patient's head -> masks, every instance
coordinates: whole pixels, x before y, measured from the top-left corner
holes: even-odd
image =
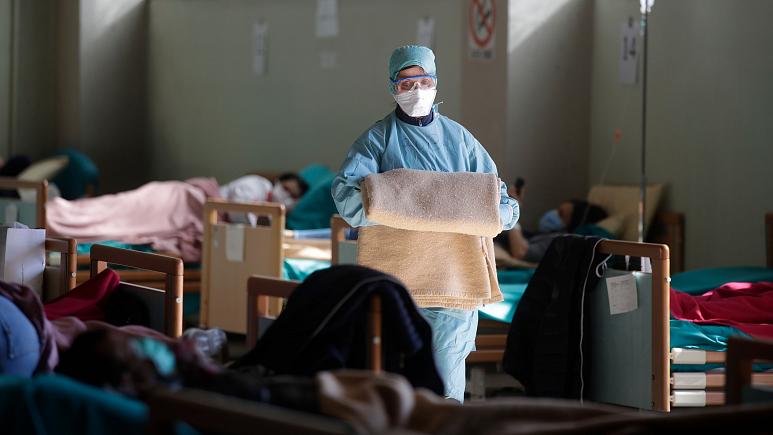
[[[62,353],[56,372],[96,387],[114,390],[133,397],[139,396],[165,380],[170,374],[170,357],[173,371],[174,356],[164,344],[151,339],[133,337],[117,331],[100,329],[86,332],[79,335],[68,350]]]
[[[307,183],[295,173],[283,173],[277,179],[277,183],[281,185],[284,190],[294,199],[298,199],[308,191],[309,187]]]
[[[578,227],[588,224],[594,224],[606,218],[608,214],[600,206],[590,203],[584,200],[573,199],[564,201],[556,208],[545,213],[541,219],[539,225],[540,232],[550,232],[561,231],[574,232]]]

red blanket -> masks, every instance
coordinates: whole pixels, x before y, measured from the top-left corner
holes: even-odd
[[[735,327],[752,336],[762,338],[773,338],[773,282],[767,282],[747,283],[736,282],[726,284],[716,289],[699,296],[694,296],[671,289],[671,312],[674,317],[681,320],[686,320],[701,324],[717,324]]]

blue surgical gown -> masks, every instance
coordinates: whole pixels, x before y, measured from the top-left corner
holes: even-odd
[[[425,126],[412,125],[401,120],[392,112],[363,133],[352,145],[340,170],[332,184],[332,195],[340,215],[353,227],[377,225],[365,217],[359,183],[362,179],[371,174],[384,172],[400,168],[444,172],[476,172],[497,174],[496,165],[481,144],[460,124],[439,113],[435,108],[434,119]],[[519,217],[519,207],[516,200],[508,196],[506,184],[500,181],[500,219],[505,230],[512,229]],[[455,203],[447,206],[454,207]]]

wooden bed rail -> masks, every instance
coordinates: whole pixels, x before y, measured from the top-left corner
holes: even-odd
[[[46,180],[38,181],[26,181],[11,177],[0,177],[0,190],[33,189],[36,193],[36,221],[35,226],[38,228],[46,228],[46,210],[45,206],[48,195],[48,183]]]
[[[338,214],[331,217],[331,254],[332,264],[338,264],[339,258],[339,243],[345,240],[346,230],[352,227]]]
[[[165,282],[165,299],[164,332],[173,337],[178,337],[182,335],[182,309],[184,265],[180,258],[157,254],[124,249],[101,245],[93,245],[90,252],[91,265],[90,270],[90,276],[93,277],[105,269],[108,264],[112,264],[162,273],[166,275]]]
[[[653,374],[652,387],[653,409],[663,411],[670,411],[670,404],[669,386],[670,380],[670,326],[669,322],[670,312],[670,255],[669,247],[661,244],[641,243],[625,241],[602,240],[597,249],[598,253],[645,258],[650,258],[652,269],[652,370]]]
[[[301,282],[262,276],[253,276],[248,279],[247,286],[247,333],[246,344],[250,349],[254,347],[260,334],[258,317],[267,317],[268,297],[287,299]],[[378,294],[373,294],[370,299],[368,317],[368,353],[369,369],[374,372],[382,372],[382,318],[381,299]]]
[[[45,238],[45,251],[60,253],[60,265],[61,271],[59,277],[58,287],[64,291],[68,291],[72,289],[76,286],[77,256],[77,243],[75,239],[67,238]]]
[[[182,421],[197,429],[206,433],[214,433],[240,435],[249,435],[257,433],[287,435],[301,434],[318,435],[341,435],[354,433],[351,427],[341,420],[325,417],[321,415],[297,411],[291,409],[193,389],[184,389],[177,391],[159,389],[151,394],[147,401],[149,412],[148,434],[157,435],[176,433],[175,422]]]
[[[742,397],[744,388],[752,385],[752,363],[756,361],[773,361],[773,341],[754,340],[737,336],[731,336],[728,341],[728,345],[726,365],[726,373],[725,394],[726,404],[740,404],[743,402]]]

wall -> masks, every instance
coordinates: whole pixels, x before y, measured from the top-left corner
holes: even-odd
[[[12,51],[11,47],[12,41],[12,7],[11,0],[0,0],[0,156],[4,157],[8,156],[10,136],[10,122],[11,106],[10,102],[11,94],[11,63]]]
[[[73,145],[82,150],[94,160],[101,172],[101,191],[114,191],[136,187],[150,178],[149,152],[146,145],[147,103],[147,2],[143,0],[81,0],[79,13],[80,19],[79,47],[80,55],[79,71],[80,89],[79,98],[80,132],[77,143]]]
[[[26,154],[34,160],[48,155],[54,149],[55,135],[55,101],[56,81],[53,76],[56,68],[55,55],[55,15],[56,5],[54,0],[17,1],[16,46],[18,50],[15,55],[14,92],[13,99],[10,103],[14,111],[12,120],[13,126],[9,154],[13,153]]]
[[[417,19],[430,14],[435,20],[435,45],[439,78],[438,101],[444,101],[439,110],[452,117],[458,117],[460,110],[460,0],[413,1],[339,0],[339,36],[321,39],[315,37],[315,2],[270,0],[256,1],[153,0],[150,4],[150,48],[149,82],[150,132],[154,178],[163,179],[210,175],[224,181],[252,171],[273,171],[300,168],[314,161],[337,171],[346,151],[359,134],[393,109],[394,103],[387,91],[387,61],[392,49],[402,44],[415,42]],[[261,20],[268,24],[268,70],[265,76],[257,76],[252,69],[254,44],[253,25]],[[337,54],[337,69],[321,69],[320,55],[323,51]]]
[[[80,0],[61,0],[57,2],[56,19],[56,36],[57,40],[56,55],[56,143],[57,147],[80,147],[81,127],[80,123],[81,115],[81,82],[80,78],[81,64],[80,27]]]
[[[507,96],[508,82],[508,0],[495,0],[494,56],[491,60],[471,59],[468,46],[469,24],[468,20],[471,8],[471,0],[464,0],[461,5],[462,17],[462,30],[458,49],[462,56],[462,84],[461,88],[462,106],[461,123],[470,131],[489,153],[496,164],[501,178],[508,172],[506,164],[508,130],[507,132],[508,104]]]
[[[773,53],[770,49],[773,33],[767,17],[773,16],[773,1],[683,0],[678,2],[656,2],[651,16],[649,53],[648,142],[647,172],[650,182],[662,182],[669,185],[664,207],[684,213],[686,218],[686,268],[764,264],[764,212],[773,210],[773,179],[771,175],[773,125],[770,121],[773,105]],[[608,166],[607,181],[617,183],[638,183],[639,155],[640,89],[617,84],[617,45],[620,26],[630,15],[638,18],[638,0],[595,0],[590,174],[593,183]],[[623,128],[623,140],[619,147],[612,147],[612,130],[617,127]]]
[[[527,182],[523,200],[521,222],[526,228],[535,229],[539,216],[568,198],[586,198],[588,190],[588,167],[590,107],[590,78],[592,50],[593,4],[591,0],[510,0],[508,43],[508,131],[507,152],[501,173],[510,184],[520,175]]]

